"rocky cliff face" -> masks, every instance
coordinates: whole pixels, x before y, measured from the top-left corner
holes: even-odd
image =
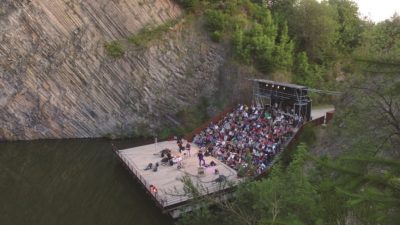
[[[109,134],[122,134],[134,131],[139,133],[144,124],[152,129],[171,119],[176,112],[194,102],[202,95],[210,95],[216,91],[215,85],[219,68],[224,62],[224,51],[221,46],[214,45],[203,35],[190,26],[177,25],[161,39],[151,44],[148,48],[138,49],[130,47],[122,58],[114,59],[107,56],[103,46],[105,41],[125,39],[147,25],[161,24],[180,15],[181,11],[179,7],[169,0],[1,0],[0,5],[0,140],[18,140],[52,138],[99,137]]]

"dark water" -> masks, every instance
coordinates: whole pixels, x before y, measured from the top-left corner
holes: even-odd
[[[135,182],[128,172],[118,161],[112,153],[110,145],[111,141],[99,139],[93,140],[62,140],[19,142],[0,143],[0,225],[25,225],[29,224],[40,225],[151,225],[173,225],[173,220],[161,212],[144,192],[140,185]],[[141,143],[136,140],[129,140],[125,141],[114,142],[119,148],[132,147]]]

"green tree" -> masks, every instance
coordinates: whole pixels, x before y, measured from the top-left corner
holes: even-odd
[[[223,11],[210,9],[205,12],[205,25],[208,30],[212,32],[218,31],[222,31],[225,29],[227,21],[227,16],[222,12]]]
[[[349,53],[357,48],[361,43],[361,39],[363,31],[363,27],[364,23],[362,21],[358,16],[358,6],[354,1],[350,0],[329,0],[329,5],[335,7],[338,17],[339,28],[338,33],[339,31],[339,36],[338,43],[342,51]]]
[[[276,44],[274,53],[273,62],[275,68],[281,70],[286,70],[290,71],[293,65],[293,55],[294,45],[293,41],[289,38],[288,33],[288,28],[286,24],[284,24],[284,25],[281,32],[279,40],[279,43]]]
[[[370,23],[368,29],[364,32],[362,37],[363,43],[360,48],[358,48],[356,52],[356,56],[358,59],[367,58],[371,61],[378,62],[388,62],[396,64],[396,62],[400,60],[400,15],[395,15],[390,19],[374,25]],[[376,63],[373,64],[376,65]]]
[[[354,62],[358,65],[358,70],[349,83],[339,105],[339,109],[335,115],[334,126],[335,136],[342,142],[344,147],[342,155],[338,159],[323,161],[317,159],[318,163],[325,168],[330,169],[331,173],[325,182],[330,183],[330,188],[334,188],[337,196],[344,200],[348,215],[350,212],[356,220],[364,224],[396,224],[400,219],[398,212],[400,211],[400,154],[398,150],[400,143],[400,60],[396,53],[398,49],[395,43],[399,43],[400,36],[396,35],[396,17],[378,24],[371,26],[368,37],[364,39],[365,43],[360,48]]]
[[[294,37],[296,37],[300,50],[306,51],[309,58],[315,62],[322,63],[327,58],[331,58],[336,54],[335,49],[335,44],[338,39],[338,24],[336,19],[337,17],[336,11],[328,3],[324,1],[320,3],[315,0],[301,0],[294,6],[294,15],[290,18],[288,18],[289,26],[289,30]]]
[[[312,87],[321,87],[323,83],[323,77],[326,71],[325,71],[324,67],[320,66],[316,64],[310,64],[306,53],[305,52],[301,52],[297,54],[294,65],[293,73],[293,81],[296,83],[306,85]]]
[[[263,4],[267,4],[269,9],[270,9],[274,16],[274,19],[280,26],[286,23],[294,14],[294,6],[296,2],[296,0],[270,0],[268,1],[264,1],[265,3]]]
[[[307,77],[310,76],[311,72],[310,66],[308,62],[308,58],[306,53],[305,52],[302,52],[298,53],[295,59],[295,64],[294,69],[293,80],[295,83],[304,84]]]

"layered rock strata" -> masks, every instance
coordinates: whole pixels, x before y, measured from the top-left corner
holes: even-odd
[[[180,23],[160,38],[145,48],[136,48],[124,42],[126,51],[123,57],[115,59],[107,55],[104,48],[104,42],[115,40],[125,40],[145,26],[162,24],[181,15],[181,9],[169,0],[17,0],[3,0],[0,4],[0,140],[30,140],[35,139],[100,137],[112,134],[122,135],[134,132],[138,135],[144,127],[152,129],[173,120],[174,115],[180,110],[197,101],[200,96],[207,96],[215,92],[219,68],[224,62],[224,49],[220,46],[211,43],[206,36],[190,25]]]

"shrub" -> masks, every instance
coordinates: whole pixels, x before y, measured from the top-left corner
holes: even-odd
[[[168,21],[161,25],[154,27],[152,27],[148,26],[143,28],[136,34],[128,38],[129,42],[139,47],[144,47],[149,43],[152,41],[157,39],[163,36],[163,34],[169,31],[171,27],[175,26],[181,19],[183,17],[178,17],[178,18]]]
[[[300,142],[304,142],[305,143],[309,146],[313,145],[316,141],[317,138],[316,133],[314,127],[310,126],[305,126],[301,134],[300,138]]]
[[[221,11],[213,10],[207,10],[205,13],[205,25],[206,29],[212,32],[217,31],[223,31],[226,25],[227,21],[227,16],[223,13]]]
[[[221,32],[219,31],[214,31],[211,35],[211,37],[212,41],[217,42],[219,42],[221,38]]]
[[[238,171],[237,174],[237,175],[239,178],[244,177],[245,177],[248,170],[248,168],[246,167],[241,166]]]
[[[108,55],[112,57],[117,58],[122,57],[124,55],[124,51],[122,43],[118,41],[113,41],[109,42],[106,42],[104,45],[105,48]]]
[[[137,46],[144,46],[149,42],[154,39],[157,35],[161,35],[160,34],[163,30],[164,25],[161,25],[161,26],[153,28],[149,27],[145,27],[140,30],[139,33],[129,38],[129,42],[130,42]]]
[[[176,0],[177,3],[181,5],[184,9],[193,9],[194,7],[198,2],[198,0]]]

